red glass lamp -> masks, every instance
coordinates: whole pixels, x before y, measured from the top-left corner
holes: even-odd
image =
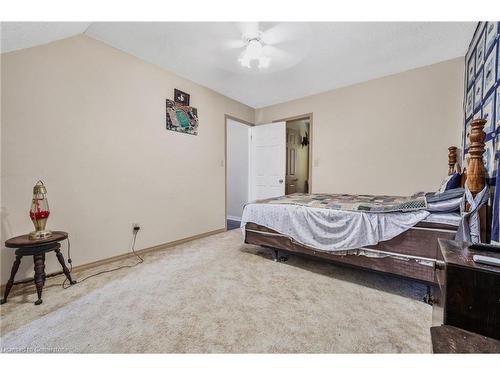
[[[47,238],[51,236],[52,232],[45,229],[47,220],[50,214],[48,202],[46,196],[46,189],[42,181],[40,179],[36,184],[33,189],[33,195],[32,202],[30,210],[30,217],[35,227],[35,231],[34,231],[29,234],[30,239],[34,240],[38,240]]]

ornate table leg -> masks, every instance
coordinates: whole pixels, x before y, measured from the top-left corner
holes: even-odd
[[[40,305],[43,301],[41,298],[46,275],[45,274],[45,253],[40,253],[42,254],[37,254],[33,256],[34,260],[35,279],[35,283],[38,297],[38,299],[35,303],[35,305]]]
[[[16,258],[13,264],[11,271],[10,277],[6,285],[4,293],[4,297],[0,302],[0,304],[6,303],[9,294],[14,282],[14,278],[18,270],[19,266],[20,265],[22,256],[20,255],[16,255]]]
[[[55,249],[56,256],[59,262],[62,267],[64,273],[70,283],[70,284],[74,284],[77,282],[72,280],[70,272],[65,263],[64,258],[61,252],[60,253],[60,249]]]

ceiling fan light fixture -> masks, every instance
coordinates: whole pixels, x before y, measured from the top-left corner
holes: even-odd
[[[244,50],[241,54],[238,60],[242,66],[247,68],[251,68],[251,64],[253,60],[258,60],[258,68],[261,69],[269,67],[270,63],[270,58],[264,55],[263,50],[263,45],[260,39],[256,38],[248,40],[246,46]]]
[[[259,41],[261,40],[253,39],[248,42],[248,44],[246,48],[246,54],[251,60],[254,59],[258,59],[261,57],[262,53],[262,43]]]

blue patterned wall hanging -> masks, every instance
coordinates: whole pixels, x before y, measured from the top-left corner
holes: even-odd
[[[500,50],[499,42],[500,26],[499,21],[479,22],[466,55],[465,95],[464,102],[465,121],[463,143],[464,155],[468,153],[469,145],[468,137],[470,130],[470,124],[473,119],[480,118],[487,120],[484,130],[486,134],[484,160],[492,195],[496,182],[500,144]],[[498,215],[498,207],[492,221],[495,222],[494,217]]]

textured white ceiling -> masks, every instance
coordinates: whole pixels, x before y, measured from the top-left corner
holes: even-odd
[[[27,48],[61,39],[67,38],[79,34],[84,33],[90,24],[90,22],[2,22],[0,30],[1,38],[1,51],[2,53],[20,49]]]
[[[396,23],[381,22],[365,23],[260,23],[259,28],[265,32],[269,31],[274,57],[268,70],[262,71],[243,68],[236,62],[241,49],[235,47],[244,27],[239,23],[205,22],[185,22],[181,23],[165,22],[142,23],[134,22],[96,22],[89,25],[82,23],[28,23],[2,24],[2,52],[31,46],[83,32],[92,37],[214,90],[248,105],[257,108],[298,98],[458,57],[464,55],[476,25],[472,22]]]

